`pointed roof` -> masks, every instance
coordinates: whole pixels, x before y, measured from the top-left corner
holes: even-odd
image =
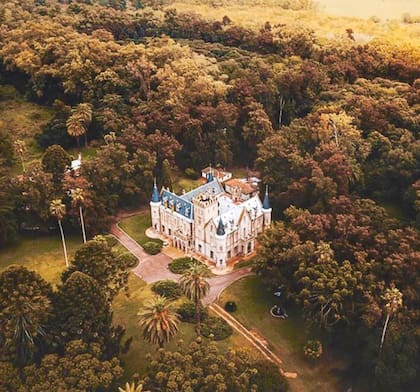
[[[214,180],[213,171],[211,164],[210,165],[210,169],[208,174],[207,175],[207,181],[208,183],[213,181]]]
[[[152,197],[151,201],[154,202],[159,202],[160,200],[160,198],[156,182],[156,179],[154,179],[154,185],[153,190]]]
[[[220,216],[219,221],[216,233],[218,236],[222,236],[225,235],[225,230],[224,225],[222,221],[222,219]]]
[[[270,203],[268,193],[268,185],[266,185],[266,190],[263,202],[263,209],[267,210],[271,208],[270,205]]]

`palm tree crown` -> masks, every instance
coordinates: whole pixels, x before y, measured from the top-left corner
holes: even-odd
[[[200,263],[196,263],[191,266],[191,268],[184,273],[180,280],[180,283],[184,293],[189,299],[195,303],[201,301],[205,296],[208,292],[210,288],[208,281],[204,278],[208,276],[208,268]]]
[[[171,306],[167,300],[160,296],[155,296],[153,300],[146,304],[145,309],[137,314],[140,316],[139,326],[140,325],[144,339],[161,347],[163,347],[165,343],[168,343],[173,336],[175,336],[178,331],[179,319],[177,314],[171,310]]]
[[[184,273],[180,280],[180,284],[184,293],[190,300],[194,302],[195,306],[196,328],[196,332],[198,336],[200,336],[201,330],[200,317],[200,313],[201,301],[209,291],[210,287],[208,282],[205,278],[208,274],[208,268],[204,265],[200,263],[196,263],[191,266],[191,268]]]
[[[55,199],[51,202],[50,207],[50,214],[58,220],[61,221],[64,217],[66,213],[66,208],[65,206],[60,199]]]

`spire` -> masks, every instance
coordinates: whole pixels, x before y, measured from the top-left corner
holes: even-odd
[[[221,236],[225,235],[225,230],[224,225],[221,218],[220,216],[219,221],[216,233],[219,236]]]
[[[210,170],[207,176],[207,181],[208,183],[213,181],[214,180],[213,171],[211,164],[210,165]]]
[[[154,202],[159,202],[160,200],[160,198],[156,182],[156,178],[154,178],[154,183],[152,197],[151,201]]]
[[[266,185],[266,189],[264,198],[263,203],[263,209],[266,209],[267,210],[271,208],[270,205],[268,193],[268,185]]]

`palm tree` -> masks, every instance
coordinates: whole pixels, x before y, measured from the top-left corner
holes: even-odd
[[[124,388],[119,387],[118,390],[118,392],[146,392],[148,391],[143,391],[143,385],[141,384],[136,385],[134,382],[130,384],[127,381]]]
[[[396,312],[403,304],[403,296],[399,289],[392,284],[390,288],[386,289],[384,294],[382,297],[385,302],[385,309],[387,314],[382,333],[379,351],[381,351],[384,342],[385,336],[389,322],[391,316],[396,313]]]
[[[191,268],[184,273],[181,278],[180,281],[181,286],[184,293],[190,300],[194,302],[195,306],[196,328],[196,332],[199,337],[201,333],[200,314],[201,301],[204,296],[209,292],[210,286],[208,282],[205,278],[208,274],[208,268],[200,263],[196,263],[191,266]]]
[[[156,344],[161,348],[178,332],[179,319],[177,314],[171,310],[171,306],[167,300],[160,296],[155,296],[152,301],[148,302],[144,310],[138,313],[140,317],[139,324],[142,330],[143,338],[151,343]]]
[[[72,113],[69,117],[66,122],[67,129],[67,133],[71,136],[76,138],[77,142],[77,146],[80,147],[80,136],[81,136],[86,133],[86,130],[80,118],[74,113]]]
[[[73,114],[78,117],[83,126],[85,131],[84,134],[85,142],[85,146],[87,146],[87,130],[90,125],[92,121],[93,116],[92,107],[89,103],[81,103],[74,109],[73,110]]]
[[[66,213],[66,208],[65,206],[60,199],[55,199],[51,202],[50,207],[50,214],[57,219],[60,230],[62,241],[65,260],[66,266],[67,267],[69,266],[67,252],[65,239],[62,224],[62,220],[64,217]]]
[[[83,213],[83,209],[82,207],[85,199],[84,198],[84,191],[80,188],[75,188],[77,189],[72,189],[70,192],[73,207],[78,207],[79,209],[79,213],[80,219],[83,238],[83,242],[86,243],[86,235],[84,221]]]

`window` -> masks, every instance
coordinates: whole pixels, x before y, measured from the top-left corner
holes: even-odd
[[[166,226],[162,225],[162,232],[165,233],[165,227]]]
[[[213,259],[214,257],[214,252],[212,251],[210,251],[210,258]]]
[[[171,229],[168,229],[168,233],[170,237],[171,235]]]
[[[247,252],[250,253],[251,251],[252,243],[250,243],[252,242],[248,243],[248,247]]]
[[[228,251],[227,256],[228,259],[232,258],[231,257],[231,251]]]

